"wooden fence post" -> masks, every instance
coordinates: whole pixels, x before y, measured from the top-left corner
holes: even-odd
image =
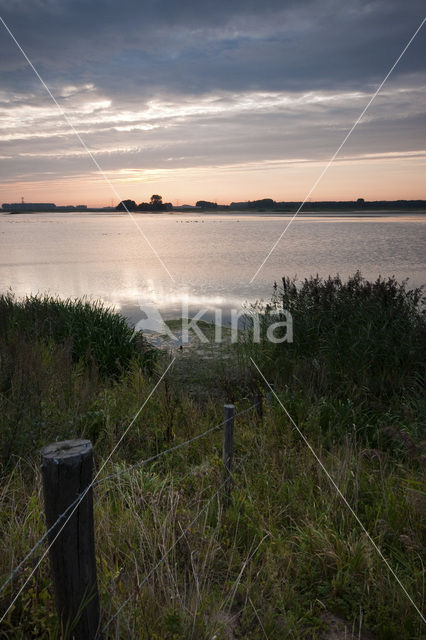
[[[270,388],[267,392],[267,404],[269,407],[273,406],[275,401],[274,390],[274,384],[271,383],[269,386]]]
[[[263,394],[262,390],[258,389],[255,394],[254,401],[256,404],[256,412],[258,417],[260,421],[263,421]]]
[[[93,517],[93,494],[91,488],[81,501],[49,551],[56,607],[64,637],[76,640],[100,640],[99,626],[100,621],[96,569]],[[79,439],[52,443],[41,450],[45,512],[47,527],[50,528],[60,516],[92,482],[93,450],[91,441]],[[74,506],[49,534],[49,542],[53,542],[55,537],[74,508]]]
[[[224,407],[224,421],[223,444],[223,458],[225,486],[225,494],[227,498],[229,498],[232,481],[231,473],[233,454],[233,441],[234,427],[235,405],[231,404],[226,404]]]

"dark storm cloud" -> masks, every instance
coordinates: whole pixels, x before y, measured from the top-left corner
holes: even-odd
[[[2,16],[47,81],[54,86],[92,82],[117,101],[123,93],[137,100],[157,94],[193,94],[219,90],[304,90],[313,88],[354,87],[376,82],[382,77],[422,18],[425,2],[416,0],[408,2],[392,0],[342,2],[337,0],[273,1],[238,0],[209,2],[164,0],[118,2],[114,0],[57,2],[50,0],[12,2],[0,2]],[[28,91],[30,86],[36,88],[37,80],[31,77],[25,62],[5,31],[0,41],[2,85],[11,91]],[[398,73],[416,72],[424,65],[425,38],[419,38],[399,68]]]

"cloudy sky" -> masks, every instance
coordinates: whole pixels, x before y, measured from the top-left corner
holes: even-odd
[[[0,23],[0,202],[30,201],[98,205],[116,204],[117,195],[143,201],[156,192],[175,204],[194,203],[198,198],[224,202],[269,197],[279,200],[302,200],[424,17],[425,0],[187,0],[0,0],[0,14],[117,191],[107,184],[7,32]],[[426,198],[426,24],[313,194],[312,200]]]

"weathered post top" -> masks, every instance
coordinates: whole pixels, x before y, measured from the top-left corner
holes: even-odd
[[[76,457],[78,458],[92,455],[93,449],[91,441],[84,439],[76,439],[74,440],[68,440],[52,443],[44,447],[41,451],[42,461],[45,459],[50,461],[55,460],[61,461],[66,461]]]

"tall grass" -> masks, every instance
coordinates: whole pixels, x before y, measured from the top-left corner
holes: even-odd
[[[195,445],[160,458],[149,466],[125,471],[128,449],[143,441],[145,428],[161,442],[163,425],[152,416],[139,419],[124,451],[106,471],[124,471],[118,478],[108,480],[95,491],[95,517],[99,582],[104,625],[113,617],[105,638],[222,639],[246,638],[259,640],[264,637],[258,616],[269,640],[327,638],[324,614],[330,612],[349,622],[347,627],[373,632],[375,638],[409,640],[422,638],[421,622],[408,599],[368,541],[279,407],[268,407],[262,424],[253,412],[236,421],[235,473],[230,505],[225,506],[220,493],[187,531],[190,524],[220,487],[222,480],[220,431]],[[424,606],[421,472],[417,464],[397,464],[389,454],[359,446],[354,435],[323,449],[320,433],[312,436],[310,441],[418,606]],[[1,527],[5,546],[0,565],[3,578],[44,531],[38,470],[32,466],[33,475],[30,481],[25,461],[20,460],[10,474],[0,500]],[[47,562],[42,564],[1,628],[6,638],[59,638]],[[181,442],[221,417],[219,412],[208,416],[191,404],[184,407],[186,419],[176,424],[176,439]],[[31,563],[0,600],[5,607],[31,570]],[[170,553],[145,583],[145,578],[170,548]],[[123,391],[132,411],[136,406],[129,389]],[[128,604],[114,617],[124,602]]]
[[[155,368],[156,352],[144,339],[140,333],[133,338],[133,332],[122,316],[106,308],[99,302],[61,300],[57,298],[31,296],[18,301],[11,295],[1,295],[0,303],[0,462],[8,466],[13,455],[25,455],[35,450],[49,439],[66,438],[83,433],[96,441],[105,424],[105,418],[100,397],[131,371],[140,370],[142,376],[152,374]]]
[[[117,376],[125,370],[131,359],[138,358],[141,365],[146,368],[152,366],[154,359],[154,350],[144,341],[140,331],[133,340],[133,332],[123,316],[110,310],[99,301],[74,300],[70,299],[64,300],[49,296],[28,296],[21,300],[16,300],[12,294],[0,295],[0,335],[3,345],[13,343],[14,339],[24,339],[28,342],[59,345],[69,344],[73,362],[93,363],[101,375]]]
[[[221,430],[159,458],[154,463],[129,469],[129,465],[188,439],[221,422],[223,401],[235,400],[237,411],[248,408],[261,383],[247,367],[251,354],[272,381],[279,396],[419,608],[424,608],[424,482],[421,379],[424,326],[420,296],[391,281],[368,284],[358,275],[348,282],[311,280],[298,287],[287,281],[276,291],[270,307],[289,308],[294,318],[294,344],[243,343],[234,355],[228,348],[209,379],[204,361],[203,394],[193,360],[188,360],[190,371],[176,379],[172,369],[133,424],[100,478],[119,470],[121,475],[106,480],[95,489],[95,516],[98,571],[103,623],[112,619],[104,639],[225,640],[327,639],[327,621],[332,614],[347,625],[347,637],[386,640],[421,640],[424,629],[420,617],[278,404],[265,403],[263,419],[253,410],[237,418],[235,429],[235,472],[230,504],[225,504],[219,490],[222,481]],[[2,341],[7,367],[0,398],[2,484],[0,491],[0,585],[45,530],[37,450],[50,440],[88,436],[94,443],[96,462],[100,466],[152,390],[164,363],[151,374],[136,353],[115,368],[101,370],[92,354],[96,345],[76,351],[72,335],[39,328],[35,303],[28,306],[38,330],[11,321],[15,312],[7,309]],[[0,638],[62,638],[54,608],[48,562],[43,561],[0,627]],[[38,560],[36,556],[0,596],[0,610],[6,608]],[[394,380],[386,366],[399,361],[402,376]],[[397,344],[401,326],[407,328],[407,344]],[[164,555],[164,560],[146,582],[145,578]],[[264,308],[265,329],[272,318]],[[112,323],[120,335],[121,321]],[[375,346],[377,335],[384,343]]]
[[[260,345],[253,343],[251,331],[239,346],[242,365],[244,369],[250,368],[250,356],[254,359],[267,378],[288,395],[290,404],[297,404],[297,398],[314,403],[322,425],[333,420],[334,414],[345,413],[349,422],[356,422],[358,430],[377,439],[379,426],[381,436],[398,439],[398,432],[402,431],[418,440],[426,436],[422,427],[426,419],[424,395],[426,364],[426,324],[425,299],[422,288],[409,289],[406,282],[398,283],[394,278],[378,279],[374,282],[366,281],[359,272],[344,282],[339,276],[326,278],[310,277],[300,283],[285,277],[279,286],[275,284],[271,303],[255,307],[254,311],[262,313],[263,323]],[[293,324],[293,342],[272,343],[267,337],[267,329],[271,324],[284,319],[283,310],[291,312]],[[274,335],[281,337],[279,328]]]
[[[317,392],[358,395],[366,393],[377,398],[386,398],[393,394],[410,389],[424,381],[425,370],[426,330],[425,299],[421,288],[409,290],[405,282],[399,283],[393,278],[383,279],[379,277],[375,282],[366,281],[359,272],[345,282],[338,276],[322,279],[318,277],[307,278],[300,284],[284,276],[281,286],[275,285],[271,302],[263,308],[266,323],[278,320],[271,312],[289,311],[293,319],[294,338],[292,343],[273,344],[266,339],[263,331],[263,342],[259,352],[276,380],[285,384],[302,378],[302,371],[308,375],[303,377],[303,383]]]

